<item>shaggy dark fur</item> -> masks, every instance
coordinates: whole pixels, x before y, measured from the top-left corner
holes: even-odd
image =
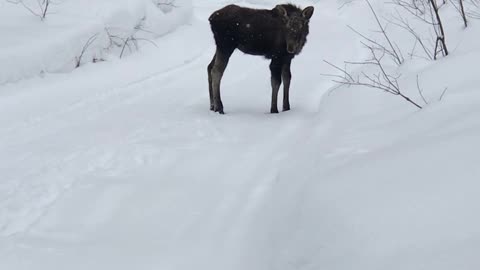
[[[220,82],[231,55],[236,48],[247,54],[263,56],[271,60],[270,68],[271,72],[272,96],[271,113],[278,113],[277,102],[278,91],[283,79],[284,89],[283,111],[290,110],[289,97],[289,92],[291,76],[290,68],[291,60],[301,52],[306,42],[309,31],[309,21],[314,11],[314,7],[308,7],[303,10],[293,4],[277,5],[273,10],[247,8],[231,5],[225,7],[213,13],[209,19],[216,44],[216,53],[208,67],[209,92],[210,96],[210,109],[223,114],[223,106],[220,95]]]

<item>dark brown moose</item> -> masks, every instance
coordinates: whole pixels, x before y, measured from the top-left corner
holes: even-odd
[[[270,65],[272,93],[271,108],[271,113],[278,113],[277,102],[278,92],[283,79],[284,88],[283,111],[290,111],[289,92],[291,77],[290,65],[293,58],[300,53],[306,43],[309,30],[309,21],[315,9],[311,5],[303,10],[293,4],[283,4],[271,9],[254,9],[242,7],[235,5],[229,5],[213,13],[209,19],[216,44],[216,52],[211,62],[208,66],[208,75],[210,102],[210,109],[223,115],[224,111],[220,93],[220,86],[222,77],[231,55],[237,48],[246,54],[259,55],[272,60]]]

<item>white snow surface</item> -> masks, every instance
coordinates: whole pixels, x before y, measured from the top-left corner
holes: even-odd
[[[236,52],[232,57],[221,86],[226,115],[219,115],[209,111],[206,67],[216,51],[207,18],[211,12],[229,3],[270,8],[281,1],[192,0],[165,13],[145,1],[70,1],[56,5],[57,12],[43,22],[18,7],[0,3],[0,31],[2,38],[0,57],[0,269],[16,270],[77,269],[253,270],[286,269],[372,270],[377,269],[467,270],[480,269],[480,168],[478,161],[480,126],[480,80],[477,67],[480,57],[480,23],[473,20],[467,30],[449,5],[443,11],[451,55],[434,62],[417,58],[409,59],[396,70],[403,75],[400,82],[405,93],[420,102],[416,84],[417,74],[429,104],[420,111],[399,97],[360,87],[337,87],[330,79],[319,74],[335,72],[322,60],[340,64],[345,60],[363,60],[367,55],[359,40],[346,26],[351,25],[364,32],[375,28],[364,1],[355,1],[339,9],[342,3],[330,0],[294,2],[303,6],[316,5],[308,42],[302,54],[294,59],[292,69],[291,111],[275,115],[269,114],[270,88],[268,60]],[[84,44],[79,42],[111,22],[132,26],[147,13],[158,14],[159,29],[155,46],[145,45],[125,58],[107,57],[107,61],[66,68]],[[377,1],[373,5],[386,15],[389,6]],[[408,48],[411,40],[404,37],[398,47]],[[99,44],[97,53],[112,54]],[[69,12],[86,16],[83,21]],[[445,86],[448,91],[439,102]]]
[[[169,2],[165,0],[155,1],[151,0],[66,0],[62,1],[52,1],[45,20],[40,23],[40,18],[34,16],[19,4],[15,5],[5,1],[0,1],[0,33],[2,33],[2,43],[0,47],[0,84],[17,81],[50,72],[71,72],[76,66],[78,57],[84,52],[80,60],[81,64],[92,62],[93,59],[102,60],[119,56],[127,38],[132,37],[139,39],[138,46],[153,46],[150,41],[173,30],[177,27],[190,21],[192,9],[191,0],[175,0],[176,12],[171,12],[167,9],[156,8],[155,3]],[[33,11],[38,12],[36,0],[23,0]],[[135,46],[133,42],[129,42],[125,54],[133,51]],[[118,44],[119,46],[112,45],[112,41]],[[115,37],[111,41],[109,34]],[[141,30],[135,30],[139,25]]]

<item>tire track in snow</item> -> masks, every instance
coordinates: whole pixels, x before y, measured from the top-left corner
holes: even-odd
[[[200,64],[208,53],[200,49],[200,53],[194,54],[185,59],[181,64],[176,64],[169,68],[148,75],[120,86],[89,95],[76,102],[65,105],[56,110],[29,119],[4,128],[0,134],[1,141],[10,142],[3,147],[3,154],[13,152],[9,163],[18,165],[32,159],[32,154],[19,156],[15,154],[16,148],[32,143],[50,135],[80,124],[90,121],[114,108],[121,107],[136,97],[143,96],[148,92],[158,91],[158,88],[148,87],[141,87],[150,83],[162,85],[164,81],[178,76],[182,73]],[[15,209],[11,214],[7,211],[0,216],[0,234],[9,235],[29,228],[44,216],[48,210],[66,192],[73,186],[77,178],[70,175],[79,173],[68,173],[66,169],[70,164],[82,160],[83,156],[90,155],[91,147],[87,146],[76,150],[75,154],[78,158],[68,158],[61,156],[39,161],[37,166],[29,169],[25,172],[13,172],[10,165],[4,165],[7,172],[12,171],[12,178],[4,180],[0,188],[10,190],[7,197],[1,199],[0,203],[3,209]],[[32,180],[37,185],[50,191],[39,191],[36,196],[40,196],[36,201],[33,212],[19,205],[33,188]],[[59,168],[58,181],[51,178],[53,176],[50,168]],[[170,38],[174,35],[178,35],[181,33],[171,33]],[[51,180],[39,181],[46,177]],[[35,137],[30,136],[34,133]]]
[[[81,158],[70,158],[61,157],[44,161],[44,165],[41,165],[38,170],[31,171],[28,175],[24,174],[20,180],[16,177],[11,180],[7,180],[2,184],[7,186],[12,185],[17,186],[10,192],[10,196],[2,199],[0,203],[3,209],[14,208],[19,205],[16,198],[23,202],[22,196],[30,196],[24,193],[32,189],[29,183],[33,180],[40,181],[38,180],[52,174],[48,172],[53,168],[61,168],[64,172],[60,174],[59,186],[55,187],[51,184],[56,181],[49,180],[45,187],[52,188],[50,192],[39,192],[37,195],[44,199],[40,200],[36,199],[36,206],[33,212],[25,208],[15,210],[16,214],[12,216],[4,212],[3,216],[0,220],[0,233],[7,236],[20,231],[27,230],[40,220],[57,200],[74,185],[76,177],[67,176],[65,169],[71,163]],[[74,117],[79,115],[79,111],[84,112],[80,115],[83,119],[85,114],[91,119],[95,118],[99,114],[103,113],[113,108],[121,106],[136,96],[142,96],[146,93],[139,92],[136,90],[143,89],[140,85],[144,84],[150,80],[161,83],[162,80],[167,79],[195,66],[200,62],[204,54],[200,54],[188,60],[185,64],[177,66],[166,71],[129,83],[124,86],[116,88],[79,102],[64,109],[42,117],[7,130],[6,135],[11,134],[10,136],[2,136],[4,141],[9,141],[13,140],[22,133],[21,128],[28,134],[33,130],[37,130],[45,125],[47,127],[52,125],[52,123],[44,124],[53,120],[53,125],[57,128],[65,129],[72,124],[70,115]],[[74,154],[80,157],[89,153],[90,148],[81,151]],[[58,125],[58,120],[59,116],[64,119],[70,119],[63,125]],[[10,144],[5,150],[13,149],[16,145]],[[25,157],[15,162],[20,163],[29,157]],[[25,141],[19,141],[17,145],[23,145]],[[156,91],[150,87],[146,91]],[[93,154],[94,160],[97,154]],[[75,125],[78,125],[78,121],[76,121]]]
[[[206,53],[201,53],[187,60],[182,64],[177,65],[164,71],[161,71],[144,77],[119,87],[112,88],[96,94],[92,96],[70,104],[59,110],[40,116],[34,118],[20,124],[5,129],[3,133],[6,134],[13,133],[12,137],[16,137],[18,135],[19,129],[25,129],[33,126],[37,127],[42,125],[43,122],[58,118],[59,115],[63,115],[72,114],[89,106],[94,107],[98,110],[99,105],[102,105],[103,110],[113,107],[115,103],[111,103],[112,99],[118,99],[123,101],[146,93],[140,92],[136,90],[143,89],[138,86],[152,80],[159,83],[166,79],[171,78],[185,70],[198,64],[205,57]],[[8,137],[1,138],[5,140],[11,139]],[[101,101],[109,101],[105,103]]]

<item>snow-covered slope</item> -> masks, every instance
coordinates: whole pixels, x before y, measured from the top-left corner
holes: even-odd
[[[0,85],[52,72],[70,72],[78,65],[118,57],[121,53],[123,47],[126,47],[124,55],[135,50],[135,46],[153,46],[152,40],[173,30],[177,27],[190,21],[192,9],[191,0],[176,0],[176,8],[174,12],[156,7],[155,2],[151,0],[67,0],[51,4],[45,20],[41,23],[39,17],[34,16],[20,4],[15,4],[5,1],[0,2],[0,33],[2,33],[2,42],[0,46]],[[34,12],[38,11],[36,0],[24,0],[28,8],[32,8]],[[128,38],[136,38],[138,42],[127,42]],[[159,0],[158,3],[168,2]]]
[[[209,112],[206,67],[215,50],[206,18],[213,10],[232,2],[256,7],[271,6],[280,1],[258,1],[194,0],[192,22],[154,41],[158,47],[146,46],[128,57],[84,66],[69,73],[53,73],[0,86],[0,269],[358,269],[461,269],[470,270],[480,268],[480,219],[475,215],[480,211],[478,158],[480,127],[480,98],[475,66],[480,61],[479,26],[475,21],[464,31],[458,16],[446,9],[447,34],[452,48],[451,55],[435,62],[409,58],[398,70],[403,74],[400,82],[405,92],[417,100],[416,75],[420,78],[424,93],[430,104],[420,111],[399,98],[371,89],[335,86],[323,73],[333,73],[323,59],[339,64],[344,60],[362,60],[367,56],[357,37],[345,25],[353,25],[362,32],[373,28],[365,2],[356,1],[338,9],[343,4],[335,1],[298,1],[300,5],[316,4],[309,41],[303,53],[294,60],[291,97],[292,111],[275,115],[269,114],[270,86],[268,62],[261,58],[235,53],[225,75],[222,92],[226,116]],[[373,4],[380,10],[388,8],[379,1]],[[439,97],[445,87],[449,89],[440,102]],[[25,61],[33,71],[36,62]],[[399,46],[410,46],[407,40]]]

